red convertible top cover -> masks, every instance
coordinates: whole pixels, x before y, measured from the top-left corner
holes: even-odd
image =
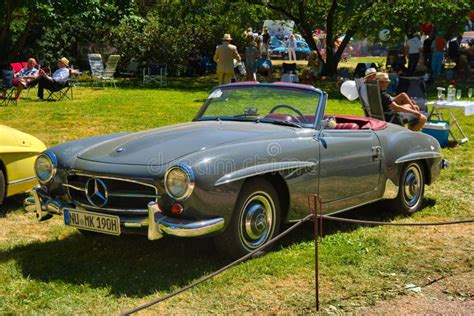
[[[372,118],[356,116],[348,115],[326,115],[324,116],[329,117],[333,116],[336,118],[336,122],[339,123],[356,123],[359,127],[361,129],[384,130],[383,129],[387,128],[387,123],[384,121]]]

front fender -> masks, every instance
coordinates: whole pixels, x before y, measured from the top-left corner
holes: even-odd
[[[387,178],[391,180],[395,185],[399,185],[399,177],[401,169],[406,162],[415,161],[424,161],[427,173],[427,185],[436,179],[440,172],[440,164],[442,157],[440,150],[440,146],[437,140],[429,135],[417,132],[413,132],[407,129],[389,124],[389,128],[376,133],[383,149],[384,161],[384,167]]]
[[[268,173],[285,171],[296,170],[304,168],[308,168],[312,169],[317,167],[318,163],[317,161],[281,161],[279,162],[273,162],[251,166],[229,173],[225,175],[220,178],[215,182],[215,186],[217,186],[231,182]]]

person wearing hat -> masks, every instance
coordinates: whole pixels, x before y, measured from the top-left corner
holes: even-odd
[[[41,69],[40,74],[35,80],[31,81],[28,85],[29,87],[34,86],[38,83],[38,91],[37,95],[40,101],[44,100],[43,99],[44,93],[44,89],[52,91],[58,91],[62,89],[69,80],[69,68],[68,70],[69,63],[69,59],[63,57],[57,61],[58,68],[51,77]]]
[[[219,84],[226,84],[230,83],[234,73],[234,59],[240,62],[241,58],[237,50],[237,47],[229,43],[232,39],[230,34],[225,34],[223,38],[223,43],[217,46],[215,52],[214,56],[214,60],[217,65],[217,71],[216,69]]]
[[[410,131],[419,131],[425,123],[427,119],[421,112],[419,108],[409,97],[406,93],[401,93],[394,97],[390,96],[386,91],[390,81],[387,73],[377,72],[375,78],[379,83],[382,105],[385,114],[384,114],[386,121],[390,121],[394,112],[400,112],[403,120],[408,123]]]
[[[363,100],[363,104],[369,104],[367,91],[367,87],[365,83],[366,81],[370,81],[375,80],[376,74],[377,74],[377,70],[375,68],[371,67],[372,68],[368,68],[365,72],[365,76],[362,80],[360,79],[356,79],[359,80],[360,84],[358,88],[359,97]]]
[[[376,69],[372,67],[373,68],[368,68],[365,72],[364,82],[365,81],[372,80],[376,80],[375,79],[377,73],[377,71]]]

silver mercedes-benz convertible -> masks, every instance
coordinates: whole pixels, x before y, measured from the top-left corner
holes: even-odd
[[[332,214],[384,199],[390,199],[396,208],[404,212],[420,210],[425,186],[433,182],[447,163],[441,156],[439,143],[431,136],[381,121],[364,117],[325,114],[327,93],[308,85],[281,83],[239,83],[215,87],[192,122],[140,132],[105,135],[68,142],[48,149],[37,158],[35,168],[39,184],[25,201],[25,208],[35,212],[40,221],[55,215],[63,216],[65,225],[77,227],[82,233],[119,235],[127,233],[147,234],[150,241],[168,235],[182,237],[212,236],[219,250],[230,257],[242,256],[262,245],[278,233],[282,223],[302,218],[308,214],[307,195],[318,194],[322,200],[324,213]]]

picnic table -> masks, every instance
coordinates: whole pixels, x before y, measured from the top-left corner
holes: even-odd
[[[460,144],[467,142],[469,139],[465,134],[461,126],[452,112],[451,109],[461,109],[464,111],[464,115],[470,115],[474,114],[474,101],[454,101],[439,100],[435,101],[431,101],[426,103],[427,106],[433,106],[428,116],[428,121],[433,115],[437,115],[438,120],[444,120],[442,112],[440,110],[446,109],[450,116],[450,120],[446,120],[451,123],[452,121],[462,136],[462,138],[458,140],[454,133],[452,129],[453,126],[450,123],[450,134],[457,143]]]

